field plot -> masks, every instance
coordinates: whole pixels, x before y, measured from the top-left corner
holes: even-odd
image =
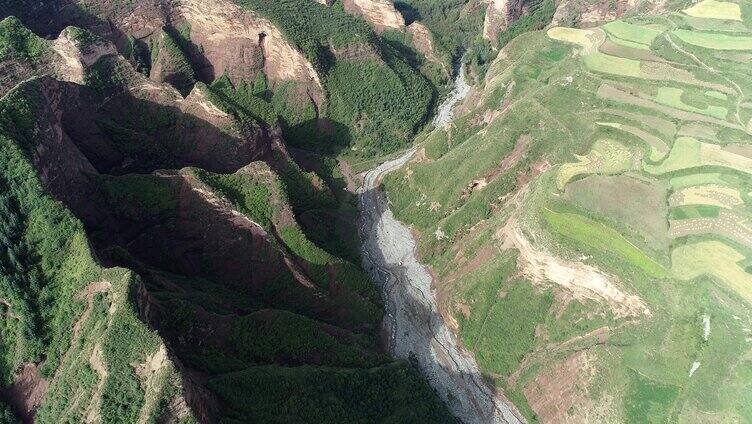
[[[662,266],[656,262],[615,230],[591,219],[574,213],[560,213],[548,209],[543,211],[543,216],[547,224],[555,231],[563,236],[590,247],[617,255],[633,265],[642,269],[650,275],[657,277],[663,277],[665,272]]]
[[[655,29],[629,23],[622,21],[614,21],[606,24],[603,27],[607,32],[612,40],[618,44],[624,43],[627,47],[632,47],[642,49],[649,50],[651,44],[655,38],[659,36],[662,32]]]
[[[630,120],[636,123],[641,123],[660,133],[663,136],[669,139],[673,139],[677,132],[677,125],[672,122],[672,121],[652,115],[631,112],[627,110],[610,108],[601,110],[603,113]]]
[[[585,55],[596,52],[598,48],[606,38],[605,33],[601,30],[580,29],[561,27],[555,27],[547,30],[547,35],[552,39],[578,45],[583,49],[582,54]]]
[[[726,94],[712,90],[705,91],[705,95],[720,100],[725,101],[729,98]]]
[[[687,15],[700,18],[706,18],[724,20],[729,20],[742,21],[740,5],[734,3],[712,0],[704,0],[683,11]]]
[[[657,175],[675,171],[704,166],[719,166],[724,167],[752,175],[752,158],[747,157],[730,152],[717,145],[701,142],[689,137],[679,137],[675,142],[673,147],[669,155],[663,162],[658,165],[645,164],[644,169],[648,172]]]
[[[688,205],[711,205],[723,208],[730,209],[745,204],[738,189],[731,187],[711,184],[709,185],[688,187],[684,189],[674,192],[669,199],[669,206],[674,207]]]
[[[714,141],[718,139],[717,129],[711,126],[691,122],[681,126],[676,135],[682,136],[686,136],[694,138],[699,138],[711,141]]]
[[[668,185],[661,182],[645,181],[630,175],[604,176],[593,175],[570,182],[567,186],[564,198],[579,208],[595,212],[623,225],[641,236],[655,250],[665,251],[668,247],[668,224],[665,217],[668,213],[666,201]]]
[[[690,280],[703,275],[711,275],[719,279],[746,300],[752,302],[752,276],[738,264],[746,258],[741,253],[726,244],[719,241],[711,240],[686,245],[678,247],[672,252],[672,271],[679,279]]]
[[[559,171],[557,179],[557,185],[559,190],[563,190],[567,183],[577,176],[585,174],[597,174],[612,175],[621,173],[630,170],[632,166],[632,151],[622,144],[616,141],[608,139],[597,140],[588,154],[583,156],[575,155],[578,160],[576,163],[570,163],[562,165]]]
[[[669,151],[669,147],[662,139],[636,127],[615,122],[596,122],[596,124],[621,130],[637,137],[646,143],[650,148],[649,160],[653,161],[658,161],[665,157]]]
[[[597,92],[598,96],[604,99],[635,106],[654,110],[666,115],[680,120],[702,122],[715,124],[730,128],[738,128],[738,125],[703,114],[681,110],[661,104],[655,101],[631,93],[609,84],[604,83],[599,87]]]
[[[628,59],[616,56],[608,55],[598,52],[585,56],[583,59],[586,66],[591,70],[596,72],[631,77],[640,77],[640,61],[636,60]]]
[[[704,109],[698,108],[685,103],[682,99],[682,95],[684,94],[684,90],[672,87],[659,87],[656,97],[656,101],[662,104],[678,109],[710,116],[719,119],[725,119],[728,113],[728,109],[726,108],[714,105],[709,105]]]
[[[681,176],[674,177],[669,180],[671,187],[675,190],[680,190],[688,187],[714,184],[721,186],[728,184],[724,179],[724,175],[717,172],[710,172],[708,173],[697,173]]]
[[[746,27],[743,21],[727,20],[720,21],[716,19],[708,18],[701,18],[687,15],[683,17],[683,21],[687,23],[693,30],[715,32],[740,33],[749,33],[750,29]]]
[[[682,237],[692,235],[715,234],[728,238],[748,247],[752,247],[752,226],[746,217],[723,209],[717,210],[717,217],[704,217],[685,219],[669,220],[669,236],[673,238]]]
[[[676,29],[670,33],[684,42],[696,46],[708,49],[721,50],[752,50],[752,37],[694,31],[683,29]]]

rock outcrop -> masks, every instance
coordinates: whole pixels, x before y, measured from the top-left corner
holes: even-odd
[[[434,44],[433,36],[427,26],[420,22],[416,21],[407,26],[407,31],[411,34],[414,47],[417,50],[425,56],[427,60],[436,63],[441,63],[446,69],[446,67],[437,55]]]
[[[603,23],[614,20],[627,15],[636,13],[653,14],[661,13],[667,9],[668,3],[662,0],[650,0],[642,2],[635,0],[618,0],[614,2],[599,0],[594,1],[590,0],[563,0],[557,3],[557,8],[551,23],[552,26],[562,26],[591,27]]]
[[[491,42],[495,47],[499,33],[504,31],[524,13],[524,2],[521,0],[490,0],[487,7],[483,30],[483,37]]]
[[[380,33],[389,29],[403,31],[405,27],[405,20],[390,0],[343,0],[343,5],[346,12],[359,15],[373,26],[376,32]]]
[[[225,74],[233,81],[251,80],[262,70],[272,84],[287,81],[295,81],[309,86],[312,98],[319,100],[323,97],[323,91],[318,74],[302,53],[286,41],[282,33],[267,19],[229,0],[208,1],[204,0],[139,0],[124,4],[112,1],[85,0],[78,2],[71,0],[57,0],[43,4],[26,2],[6,12],[18,16],[37,33],[54,37],[64,28],[70,25],[88,29],[99,36],[112,42],[121,53],[133,53],[134,47],[148,53],[151,46],[158,44],[165,28],[187,28],[190,45],[189,59],[197,74],[197,79],[208,83]],[[164,73],[157,72],[154,80],[161,82],[165,81]]]
[[[62,31],[58,38],[53,41],[50,45],[52,50],[56,55],[54,59],[53,68],[58,79],[84,85],[84,77],[85,69],[93,64],[103,57],[117,54],[115,47],[110,43],[103,40],[95,42],[82,48],[80,42],[75,39],[74,32],[78,30],[70,27]]]
[[[303,55],[286,41],[282,33],[271,22],[255,13],[240,7],[228,0],[224,0],[209,2],[201,0],[181,0],[176,2],[173,11],[173,22],[179,24],[181,19],[190,26],[190,41],[201,48],[204,61],[200,66],[199,72],[203,80],[212,80],[226,74],[233,81],[253,79],[261,68],[272,82],[293,81],[311,84],[312,88],[321,89],[321,83],[315,70]]]

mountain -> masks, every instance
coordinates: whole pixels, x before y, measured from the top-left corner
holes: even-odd
[[[752,121],[750,63],[752,48],[752,2],[734,1],[447,0],[0,0],[0,245],[0,422],[244,423],[249,422],[404,422],[413,423],[752,422],[751,220]]]
[[[166,2],[156,9],[147,3],[78,4],[50,1],[19,9],[0,23],[0,51],[3,79],[0,112],[3,199],[2,312],[2,412],[8,421],[71,422],[206,422],[376,420],[450,422],[450,414],[410,363],[391,359],[378,345],[382,309],[379,295],[358,264],[354,201],[336,159],[318,154],[343,148],[364,149],[390,131],[408,137],[426,117],[433,93],[428,79],[359,20],[351,45],[342,40],[337,59],[315,43],[292,45],[279,29],[248,6],[231,3]],[[423,109],[401,109],[393,97],[379,101],[365,80],[352,80],[365,71],[416,98]],[[397,110],[400,120],[374,127],[366,117]],[[285,144],[308,148],[292,155]],[[274,11],[255,5],[273,19]],[[351,132],[358,134],[357,141],[343,137]],[[338,19],[351,19],[340,10]]]

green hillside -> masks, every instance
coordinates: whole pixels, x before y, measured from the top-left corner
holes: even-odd
[[[588,29],[553,28],[518,36],[490,68],[480,95],[449,128],[418,140],[421,152],[405,167],[384,181],[395,215],[420,234],[419,254],[439,275],[446,308],[458,320],[461,339],[477,356],[480,366],[532,421],[665,422],[744,422],[752,419],[750,391],[750,324],[752,236],[749,200],[752,139],[748,39],[752,32],[751,3],[705,2],[679,13],[654,17],[635,17]]]

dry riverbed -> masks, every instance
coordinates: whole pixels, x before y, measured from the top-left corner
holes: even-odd
[[[413,149],[398,158],[384,163],[366,173],[359,194],[359,228],[362,244],[363,266],[382,291],[386,312],[383,324],[389,337],[388,348],[393,356],[414,361],[432,386],[459,419],[465,423],[522,423],[512,404],[485,382],[473,356],[461,347],[456,337],[445,323],[439,311],[430,273],[415,257],[416,244],[409,229],[393,217],[384,193],[379,190],[380,178],[407,163],[415,153]],[[441,108],[436,121],[437,127],[445,126],[451,117],[452,107],[470,91],[461,72],[457,80],[458,87]]]

